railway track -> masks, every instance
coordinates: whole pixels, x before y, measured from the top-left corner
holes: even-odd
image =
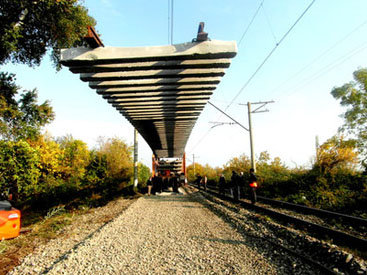
[[[334,229],[329,226],[323,225],[318,222],[313,222],[304,217],[300,217],[299,213],[304,213],[311,214],[318,217],[339,219],[340,220],[355,227],[366,228],[367,220],[338,213],[322,210],[274,200],[259,196],[259,201],[262,202],[254,205],[242,199],[240,201],[236,201],[228,196],[222,197],[215,188],[207,188],[207,192],[213,195],[229,201],[234,202],[244,207],[264,214],[279,222],[300,230],[305,230],[314,237],[325,240],[337,245],[360,251],[364,255],[367,251],[367,239],[361,237],[361,234],[353,234]],[[278,208],[287,209],[287,213],[278,209],[274,209],[274,207],[269,207],[269,205],[274,205]],[[264,205],[261,203],[267,203],[268,205]]]

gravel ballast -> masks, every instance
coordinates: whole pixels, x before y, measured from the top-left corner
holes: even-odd
[[[94,210],[78,219],[65,229],[67,233],[39,248],[32,254],[23,259],[21,264],[9,274],[366,274],[366,266],[351,254],[340,251],[336,246],[331,246],[291,228],[276,223],[258,214],[194,189],[188,188],[189,195],[166,193],[155,196],[146,196],[133,200],[119,199],[105,206]],[[322,265],[312,262],[307,259],[314,259]]]
[[[141,198],[114,220],[106,225],[84,241],[50,264],[47,254],[52,252],[34,254],[28,257],[12,274],[33,274],[38,273],[61,274],[155,274],[159,273],[184,274],[277,274],[280,269],[248,245],[240,234],[199,202],[202,198],[198,195],[171,195],[169,196],[146,196]],[[46,269],[39,269],[42,258],[48,262]],[[53,249],[58,249],[54,244]]]

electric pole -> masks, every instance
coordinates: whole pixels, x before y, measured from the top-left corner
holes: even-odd
[[[253,140],[252,128],[251,113],[251,104],[249,101],[247,104],[248,109],[248,113],[249,131],[250,140],[251,158],[251,166],[254,170],[256,173],[256,164],[254,155]]]
[[[251,158],[251,166],[254,170],[256,173],[256,165],[254,149],[253,140],[253,132],[252,125],[251,114],[254,113],[268,112],[270,110],[261,110],[263,107],[270,103],[274,103],[274,101],[268,101],[264,102],[255,102],[253,103],[249,102],[247,103],[248,111],[249,131],[250,140]],[[251,107],[252,103],[254,105],[262,105],[252,111]],[[239,104],[242,105],[246,105],[244,104]]]
[[[134,128],[134,183],[134,187],[135,189],[138,185],[138,132],[136,128]]]
[[[224,111],[223,111],[209,101],[208,102],[208,103],[232,120],[236,124],[243,128],[244,129],[249,132],[250,138],[251,158],[251,165],[255,172],[256,172],[256,166],[254,153],[253,138],[253,134],[251,118],[251,114],[254,113],[268,112],[270,110],[261,110],[264,106],[270,103],[274,103],[274,101],[258,102],[251,103],[249,102],[246,104],[238,104],[241,105],[247,105],[248,109],[248,114],[249,128],[247,128],[240,123],[229,115]],[[226,124],[230,124],[232,123],[213,122],[211,123],[215,123],[217,124],[211,127],[212,128],[222,125]],[[251,106],[251,104],[256,105],[260,104],[261,106],[252,111]]]
[[[319,137],[317,134],[315,138],[316,153],[316,162],[318,162],[318,158],[319,144]]]

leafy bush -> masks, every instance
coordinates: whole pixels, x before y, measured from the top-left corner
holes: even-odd
[[[15,200],[18,199],[26,199],[39,190],[37,185],[40,174],[41,174],[38,168],[39,164],[39,156],[36,150],[30,146],[26,141],[17,141],[17,142],[0,140],[0,193],[9,192],[13,194]]]

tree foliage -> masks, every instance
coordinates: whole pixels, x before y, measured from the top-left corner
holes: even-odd
[[[61,158],[60,157],[63,173],[63,177],[66,179],[72,179],[78,181],[83,178],[86,172],[86,167],[88,166],[89,162],[90,153],[89,153],[87,145],[83,141],[74,139],[71,135],[68,135],[58,139],[58,144],[59,142],[60,147],[63,151]]]
[[[38,168],[39,162],[39,156],[36,150],[30,146],[26,141],[8,141],[0,140],[0,192],[10,192],[16,201],[19,197],[24,198],[26,194],[33,193],[37,190],[37,185],[40,172]]]
[[[358,162],[358,155],[355,151],[355,142],[350,140],[346,140],[342,137],[335,136],[329,139],[318,148],[317,152],[317,156],[315,164],[315,167],[320,169],[321,173],[335,173],[339,170],[347,170],[352,172],[356,170],[356,165]]]
[[[144,165],[144,164],[139,162],[138,165],[138,182],[144,184],[145,184],[151,175],[151,172],[148,166]]]
[[[40,134],[42,127],[51,122],[54,118],[53,110],[48,101],[46,101],[38,106],[37,101],[37,90],[25,91],[19,94],[19,87],[16,86],[15,81],[15,75],[0,72],[0,138],[7,140],[36,139]]]
[[[52,57],[57,65],[59,58],[59,49],[70,47],[82,44],[82,38],[87,34],[87,26],[95,26],[95,20],[88,15],[87,9],[78,3],[78,0],[37,0],[33,1],[27,0],[2,0],[0,4],[0,65],[10,60],[13,62],[27,64],[30,66],[39,65],[43,57],[49,48],[53,48]]]
[[[367,68],[357,70],[353,73],[354,81],[347,83],[340,87],[335,87],[331,92],[334,98],[340,101],[341,106],[346,107],[346,110],[342,116],[344,119],[344,125],[340,129],[341,132],[352,134],[356,139],[356,144],[360,151],[364,156],[365,161],[367,158]]]
[[[99,141],[100,145],[99,152],[106,156],[107,166],[107,177],[123,180],[131,177],[133,172],[132,147],[127,145],[126,142],[118,138],[111,138],[109,139],[102,139]]]

